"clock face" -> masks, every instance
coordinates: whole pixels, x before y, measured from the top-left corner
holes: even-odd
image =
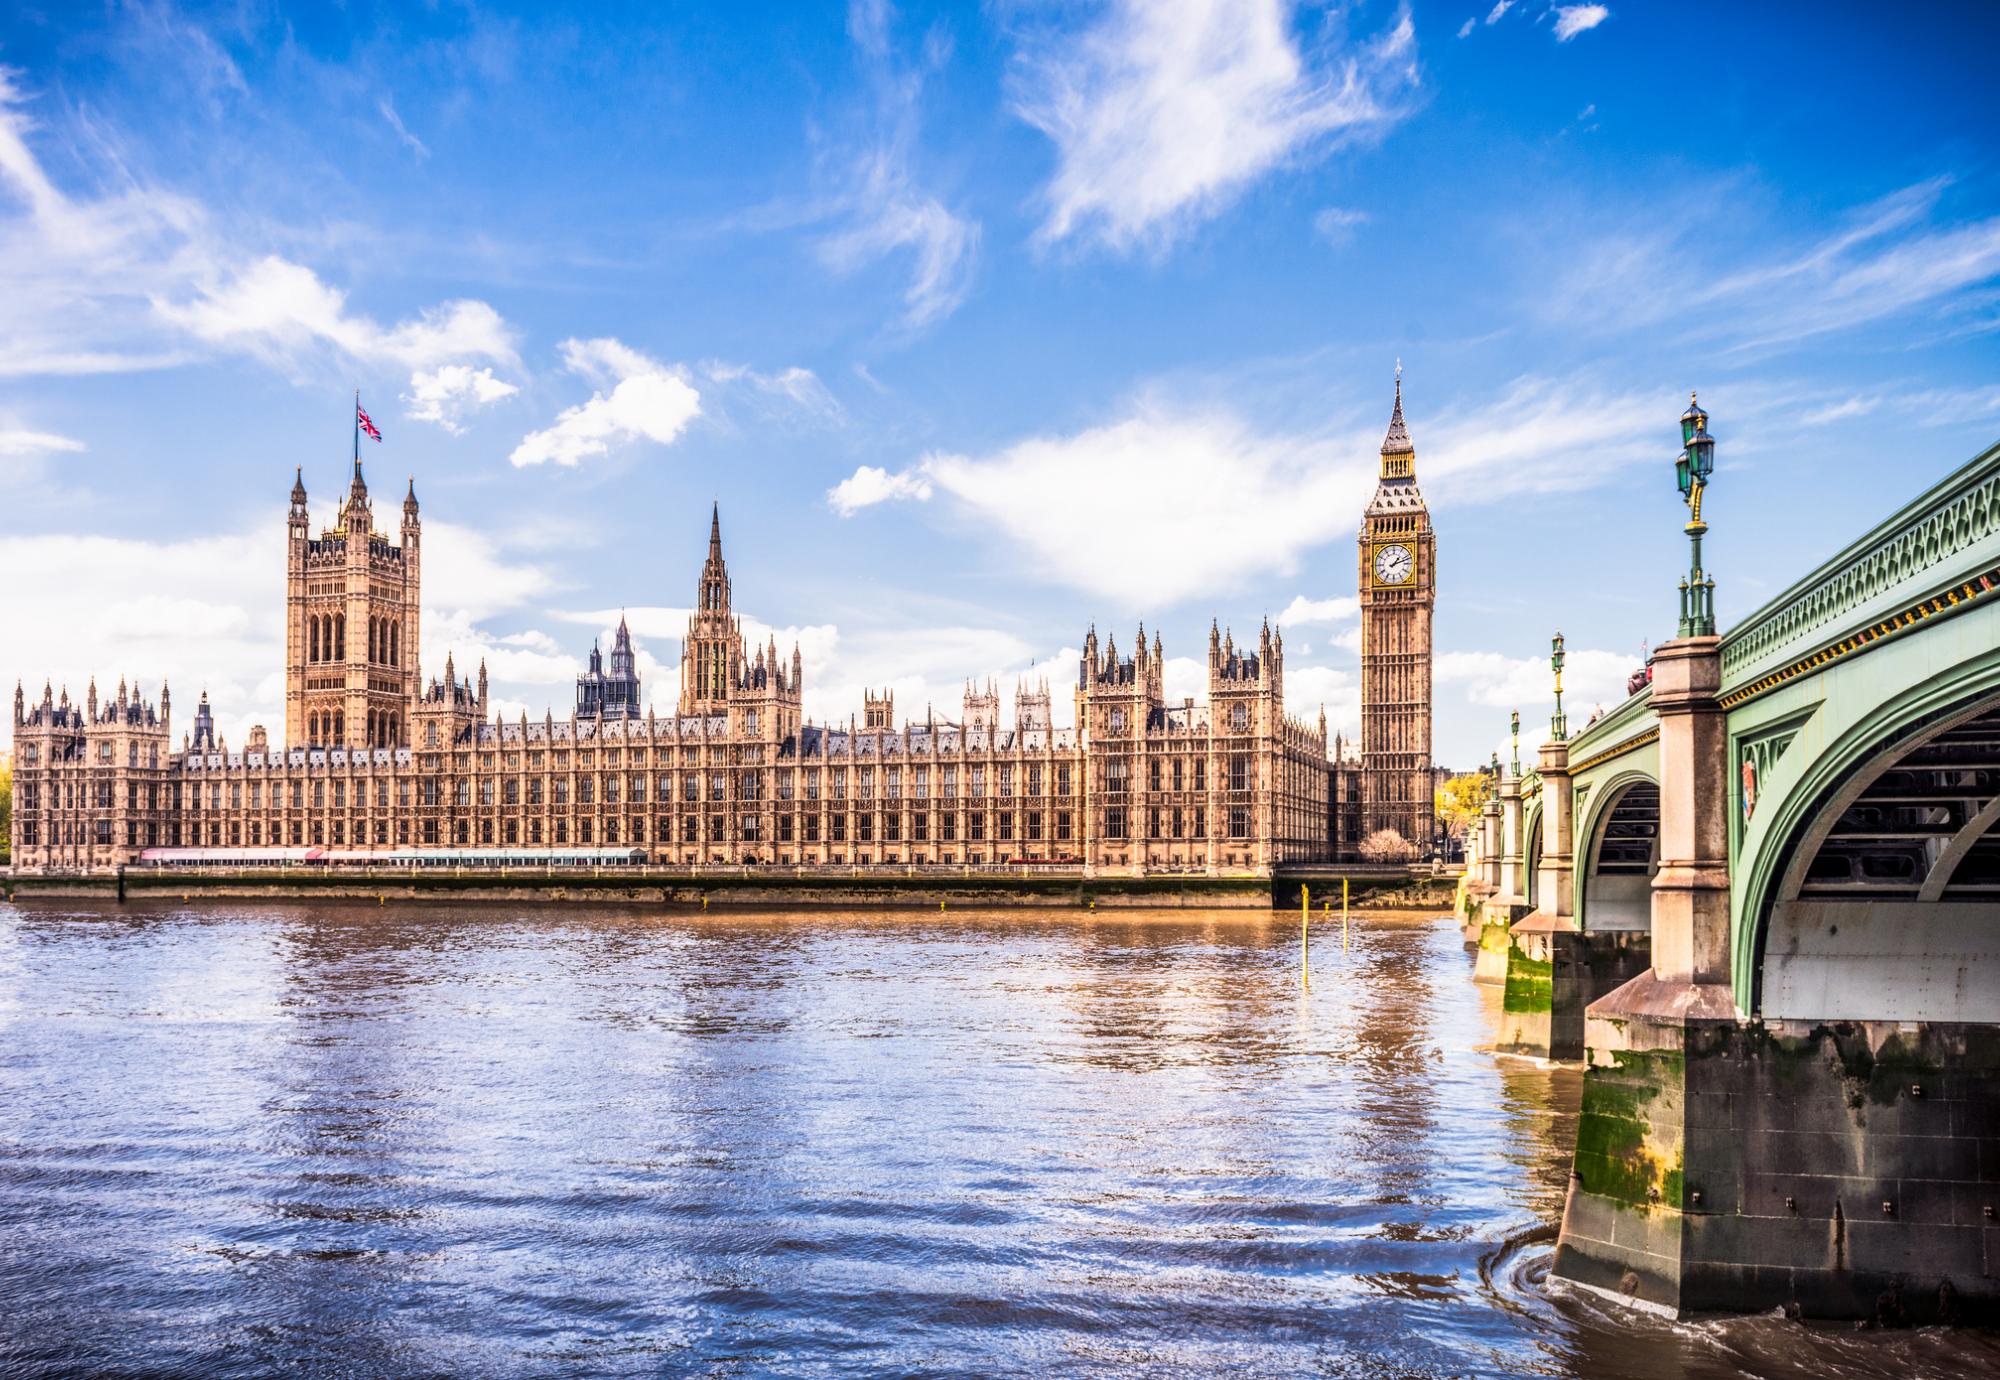
[[[1414,574],[1414,563],[1411,548],[1405,545],[1391,544],[1377,548],[1374,559],[1374,573],[1378,582],[1385,585],[1400,585],[1408,582]]]

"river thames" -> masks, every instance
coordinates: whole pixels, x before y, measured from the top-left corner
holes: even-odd
[[[1256,912],[664,915],[606,908],[39,904],[0,908],[0,1375],[791,1375],[1974,1376],[2000,1371],[2000,1342],[1986,1332],[1811,1329],[1770,1316],[1673,1325],[1566,1294],[1545,1279],[1574,1130],[1579,1073],[1489,1055],[1498,993],[1474,985],[1455,927],[1415,915],[1316,926],[1309,989],[1301,983],[1297,917]]]

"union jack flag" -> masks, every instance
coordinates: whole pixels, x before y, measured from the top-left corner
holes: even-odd
[[[356,417],[359,428],[379,444],[382,440],[381,434],[366,412],[357,402],[356,411]]]

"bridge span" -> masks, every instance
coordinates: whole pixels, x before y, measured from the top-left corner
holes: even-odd
[[[1574,735],[1559,710],[1531,766],[1500,766],[1473,844],[1461,902],[1479,979],[1504,984],[1502,1048],[1587,1062],[1582,1111],[1555,1272],[1576,1284],[1673,1313],[1797,1306],[1808,1317],[2000,1315],[2000,537],[2000,444],[1950,475],[1718,636],[1699,550],[1707,417],[1692,405],[1683,423],[1683,494],[1691,490],[1693,566],[1681,589],[1681,635],[1657,649],[1644,687]]]

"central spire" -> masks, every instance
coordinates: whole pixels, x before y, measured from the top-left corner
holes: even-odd
[[[712,505],[712,514],[711,531],[709,541],[709,560],[719,563],[722,559],[721,542],[719,527],[719,501],[715,501]]]

